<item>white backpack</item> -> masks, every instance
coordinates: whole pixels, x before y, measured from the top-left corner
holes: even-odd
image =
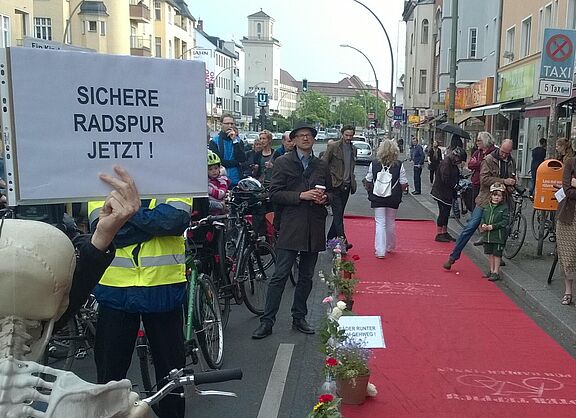
[[[374,195],[385,198],[391,196],[392,190],[397,184],[392,185],[392,174],[387,166],[383,166],[381,171],[378,173],[376,178],[374,182],[373,193]]]

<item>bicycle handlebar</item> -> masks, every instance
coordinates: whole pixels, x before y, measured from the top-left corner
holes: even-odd
[[[187,369],[184,370],[185,374],[189,373],[193,373],[194,381],[195,384],[198,385],[209,383],[214,383],[227,381],[232,380],[241,380],[243,376],[242,370],[238,368],[233,369],[215,370],[211,371],[194,373],[193,370]]]
[[[142,402],[152,405],[157,403],[176,389],[188,385],[199,385],[209,383],[214,383],[232,380],[240,380],[243,376],[242,370],[238,368],[234,369],[215,370],[195,373],[192,369],[186,369],[175,370],[171,371],[169,376],[165,377],[169,382],[161,388],[154,394],[146,398],[142,399]],[[221,395],[227,395],[227,392],[222,392]],[[215,390],[213,394],[219,394]]]
[[[191,226],[189,228],[193,230],[197,229],[201,226],[208,224],[212,224],[219,221],[228,219],[228,215],[210,215],[210,216],[200,219],[201,220],[191,222]]]

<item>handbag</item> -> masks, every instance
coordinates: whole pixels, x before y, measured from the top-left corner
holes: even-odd
[[[377,196],[385,198],[391,196],[392,190],[396,185],[392,185],[392,174],[387,166],[383,166],[381,171],[377,175],[376,180],[375,180],[372,193]]]

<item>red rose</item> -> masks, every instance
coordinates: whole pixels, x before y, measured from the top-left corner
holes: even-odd
[[[334,358],[332,358],[330,357],[326,359],[325,364],[330,367],[338,365],[337,364],[337,360]]]
[[[329,394],[324,394],[319,397],[319,402],[322,403],[327,403],[333,401],[334,399],[333,395]]]
[[[360,260],[360,256],[358,255],[354,255],[352,256],[353,260],[357,261]]]

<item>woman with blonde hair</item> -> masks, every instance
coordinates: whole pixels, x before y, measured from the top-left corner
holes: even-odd
[[[573,157],[576,155],[572,147],[572,142],[567,138],[563,137],[557,139],[556,143],[556,147],[557,155],[558,160],[562,161],[564,165]]]
[[[383,140],[380,145],[377,151],[377,158],[370,164],[366,176],[363,180],[364,186],[368,192],[368,197],[374,210],[375,224],[375,256],[380,259],[385,258],[386,253],[394,250],[396,243],[395,224],[396,214],[402,199],[403,191],[407,189],[408,185],[408,181],[404,167],[401,161],[398,161],[399,149],[395,142],[388,140]],[[390,186],[391,190],[388,196],[384,197],[374,194],[374,183],[381,171],[388,171],[391,175]]]

